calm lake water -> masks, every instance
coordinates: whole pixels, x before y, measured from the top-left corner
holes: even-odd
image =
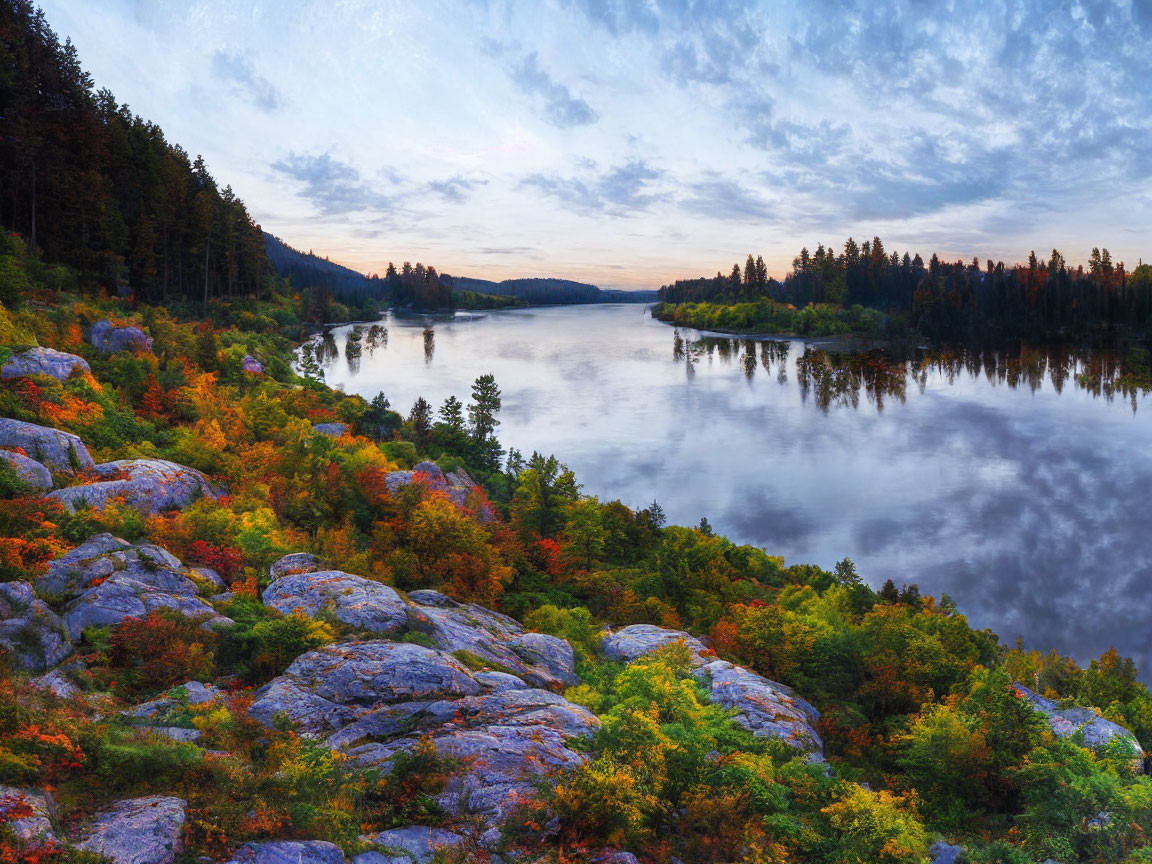
[[[949,593],[975,626],[990,627],[1010,642],[1021,634],[1029,647],[1055,648],[1084,662],[1112,646],[1138,660],[1144,680],[1151,680],[1152,554],[1148,500],[1152,471],[1152,405],[1146,397],[1092,392],[1076,376],[1104,360],[1024,351],[979,357],[920,357],[897,366],[866,354],[840,361],[822,353],[820,341],[714,338],[654,321],[640,305],[606,305],[507,311],[449,318],[388,318],[372,333],[362,324],[364,348],[358,363],[345,355],[350,325],[333,330],[324,363],[327,382],[370,398],[382,390],[403,414],[421,394],[437,408],[449,394],[467,402],[474,377],[491,371],[504,394],[499,435],[505,447],[554,453],[575,470],[587,493],[641,507],[657,499],[673,523],[696,524],[704,515],[717,531],[793,561],[829,566],[849,555],[870,584],[917,582],[925,593]]]

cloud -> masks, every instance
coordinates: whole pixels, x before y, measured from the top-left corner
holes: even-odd
[[[359,212],[388,210],[392,209],[393,201],[362,180],[359,170],[326,152],[319,155],[301,154],[290,152],[287,157],[272,164],[272,168],[301,184],[301,196],[308,200],[324,215],[341,215]]]
[[[429,181],[426,188],[439,195],[446,201],[454,203],[462,203],[470,197],[470,193],[480,186],[485,185],[487,181],[469,179],[461,175],[455,175],[444,179]]]
[[[215,77],[232,85],[233,89],[242,94],[256,107],[265,112],[273,112],[282,107],[284,101],[280,92],[270,81],[256,73],[250,61],[240,54],[230,54],[222,50],[216,50],[212,56],[212,72]]]
[[[526,93],[540,98],[543,102],[545,119],[553,125],[563,128],[594,124],[598,119],[598,114],[584,99],[573,96],[568,87],[555,81],[540,67],[537,52],[531,52],[509,71],[513,82]]]
[[[681,207],[690,212],[711,218],[734,220],[766,221],[772,217],[772,211],[767,201],[746,185],[711,171],[706,179],[689,184],[689,195],[680,201]]]
[[[634,160],[597,173],[594,163],[586,164],[583,176],[564,177],[556,174],[533,174],[522,180],[518,186],[536,189],[543,194],[556,200],[569,209],[584,215],[628,215],[644,211],[667,196],[652,189],[653,182],[663,177],[664,172],[649,165],[643,160]]]

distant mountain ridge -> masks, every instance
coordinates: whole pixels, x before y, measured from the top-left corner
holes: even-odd
[[[342,300],[360,301],[385,297],[387,284],[377,277],[365,275],[325,258],[321,258],[311,252],[305,253],[290,246],[274,235],[264,231],[265,248],[268,258],[279,275],[290,279],[297,288],[325,288],[334,296]]]
[[[498,282],[476,278],[444,274],[440,277],[459,291],[472,291],[485,294],[515,297],[529,303],[544,304],[581,304],[611,302],[629,302],[648,303],[657,301],[657,292],[653,290],[628,291],[613,289],[603,289],[593,284],[558,278],[541,277],[509,279]]]

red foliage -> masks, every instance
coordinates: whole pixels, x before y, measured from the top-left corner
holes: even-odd
[[[113,687],[123,695],[136,695],[140,692],[159,691],[188,680],[205,680],[213,671],[211,644],[217,636],[175,611],[151,612],[145,619],[126,618],[112,630],[107,661],[117,671]]]
[[[197,540],[189,546],[188,556],[196,565],[211,568],[217,571],[226,582],[230,582],[241,569],[243,561],[242,551],[235,547],[215,545],[202,540]]]
[[[553,576],[559,575],[563,571],[562,556],[562,545],[552,538],[544,538],[537,541],[536,546],[537,550],[538,566],[545,572]]]

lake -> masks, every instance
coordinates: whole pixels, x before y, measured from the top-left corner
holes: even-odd
[[[1147,682],[1152,666],[1148,621],[1152,613],[1152,547],[1147,503],[1152,471],[1152,407],[1144,395],[1106,393],[1117,373],[1108,354],[1071,355],[1035,350],[956,356],[920,352],[903,363],[871,353],[843,356],[825,353],[822,342],[711,337],[655,321],[638,304],[541,308],[429,318],[388,316],[371,335],[365,324],[363,356],[349,360],[343,349],[352,325],[333,328],[323,363],[327,382],[370,399],[382,390],[404,415],[419,395],[438,407],[449,394],[467,402],[474,378],[492,372],[504,394],[499,436],[505,447],[554,453],[575,470],[585,492],[640,508],[656,499],[673,523],[694,524],[705,516],[717,531],[793,561],[830,566],[847,555],[870,584],[917,582],[923,592],[951,595],[974,626],[991,628],[1011,643],[1020,635],[1029,647],[1058,649],[1084,662],[1112,646],[1137,660]]]

